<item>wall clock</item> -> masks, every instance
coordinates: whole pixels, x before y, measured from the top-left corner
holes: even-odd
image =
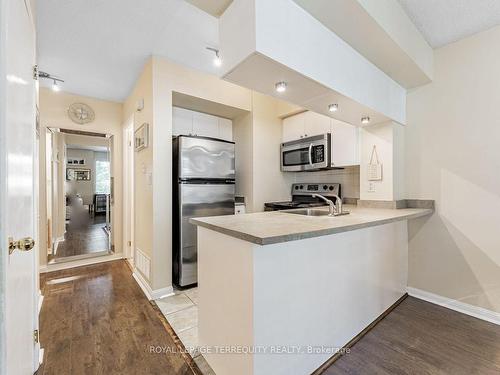
[[[68,115],[72,121],[78,124],[84,124],[92,122],[95,118],[95,114],[91,107],[83,103],[74,103],[69,106],[68,111]]]

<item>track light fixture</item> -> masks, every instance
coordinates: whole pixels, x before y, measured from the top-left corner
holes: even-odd
[[[213,63],[216,67],[220,67],[222,64],[222,59],[221,59],[219,50],[215,48],[211,47],[206,47],[206,49],[211,51],[215,53],[215,57],[214,58]]]
[[[52,86],[51,86],[53,91],[56,92],[60,91],[60,85],[58,85],[58,82],[64,82],[64,80],[58,77],[42,71],[39,71],[38,73],[38,77],[40,78],[52,80],[53,82]]]

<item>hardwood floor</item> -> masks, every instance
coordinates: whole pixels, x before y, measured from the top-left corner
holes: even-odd
[[[104,229],[106,224],[106,216],[102,214],[97,214],[93,216],[89,213],[87,208],[82,203],[80,199],[70,199],[67,209],[70,213],[69,215],[70,219],[68,224],[66,224],[66,230],[63,241],[59,243],[56,253],[51,259],[59,259],[71,256],[96,253],[109,250],[108,236]]]
[[[351,352],[342,356],[323,373],[328,375],[359,374],[406,374],[410,375],[431,374],[448,374],[452,375],[471,374],[500,374],[500,326],[490,323],[432,304],[414,298],[408,297],[386,317],[351,348]]]
[[[190,357],[178,351],[173,331],[157,307],[148,301],[132,277],[130,270],[124,261],[114,261],[101,264],[42,274],[41,285],[44,301],[40,319],[41,344],[45,351],[43,367],[38,371],[37,375],[124,374],[163,374],[174,375],[201,374],[200,370]],[[360,374],[406,374],[410,375],[431,374],[482,374],[500,374],[500,327],[442,307],[408,297],[353,346],[348,354],[344,355],[323,372],[329,375]],[[150,346],[166,348],[162,353],[150,353]]]
[[[38,370],[37,375],[122,374],[166,374],[171,375],[198,374],[199,370],[191,359],[184,354],[179,353],[176,345],[163,326],[165,322],[158,309],[149,302],[132,277],[130,270],[124,261],[114,261],[101,264],[42,274],[41,279],[41,286],[44,299],[40,320],[41,344],[45,350],[43,367]],[[150,346],[165,347],[164,352],[158,354],[150,352]]]

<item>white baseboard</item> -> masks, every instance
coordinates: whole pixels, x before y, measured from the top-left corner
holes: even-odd
[[[41,348],[39,350],[39,365],[42,365],[43,363],[44,354],[44,350],[45,349]]]
[[[439,305],[464,314],[499,325],[500,325],[500,313],[472,305],[456,300],[441,296],[425,291],[407,286],[407,291],[410,296],[427,301],[428,302]]]
[[[72,261],[56,263],[48,264],[49,265],[40,266],[40,273],[50,272],[60,270],[78,267],[90,265],[105,262],[117,260],[123,258],[123,254],[121,253],[112,254],[90,258],[86,258]]]
[[[171,286],[159,289],[152,290],[149,284],[139,271],[135,270],[132,275],[145,295],[149,300],[155,300],[172,295],[174,294],[173,287]]]

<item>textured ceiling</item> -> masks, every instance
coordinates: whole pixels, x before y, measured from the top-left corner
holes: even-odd
[[[122,102],[130,92],[149,56],[154,55],[163,56],[189,67],[211,73],[217,73],[212,63],[213,53],[205,49],[206,46],[218,46],[218,19],[182,0],[149,0],[145,1],[131,0],[38,0],[37,8],[38,54],[39,67],[43,71],[59,76],[66,81],[61,85],[63,90],[71,93]],[[50,82],[42,79],[41,85],[49,86]]]
[[[435,48],[448,44],[500,24],[500,0],[398,0],[410,18],[430,45]]]

